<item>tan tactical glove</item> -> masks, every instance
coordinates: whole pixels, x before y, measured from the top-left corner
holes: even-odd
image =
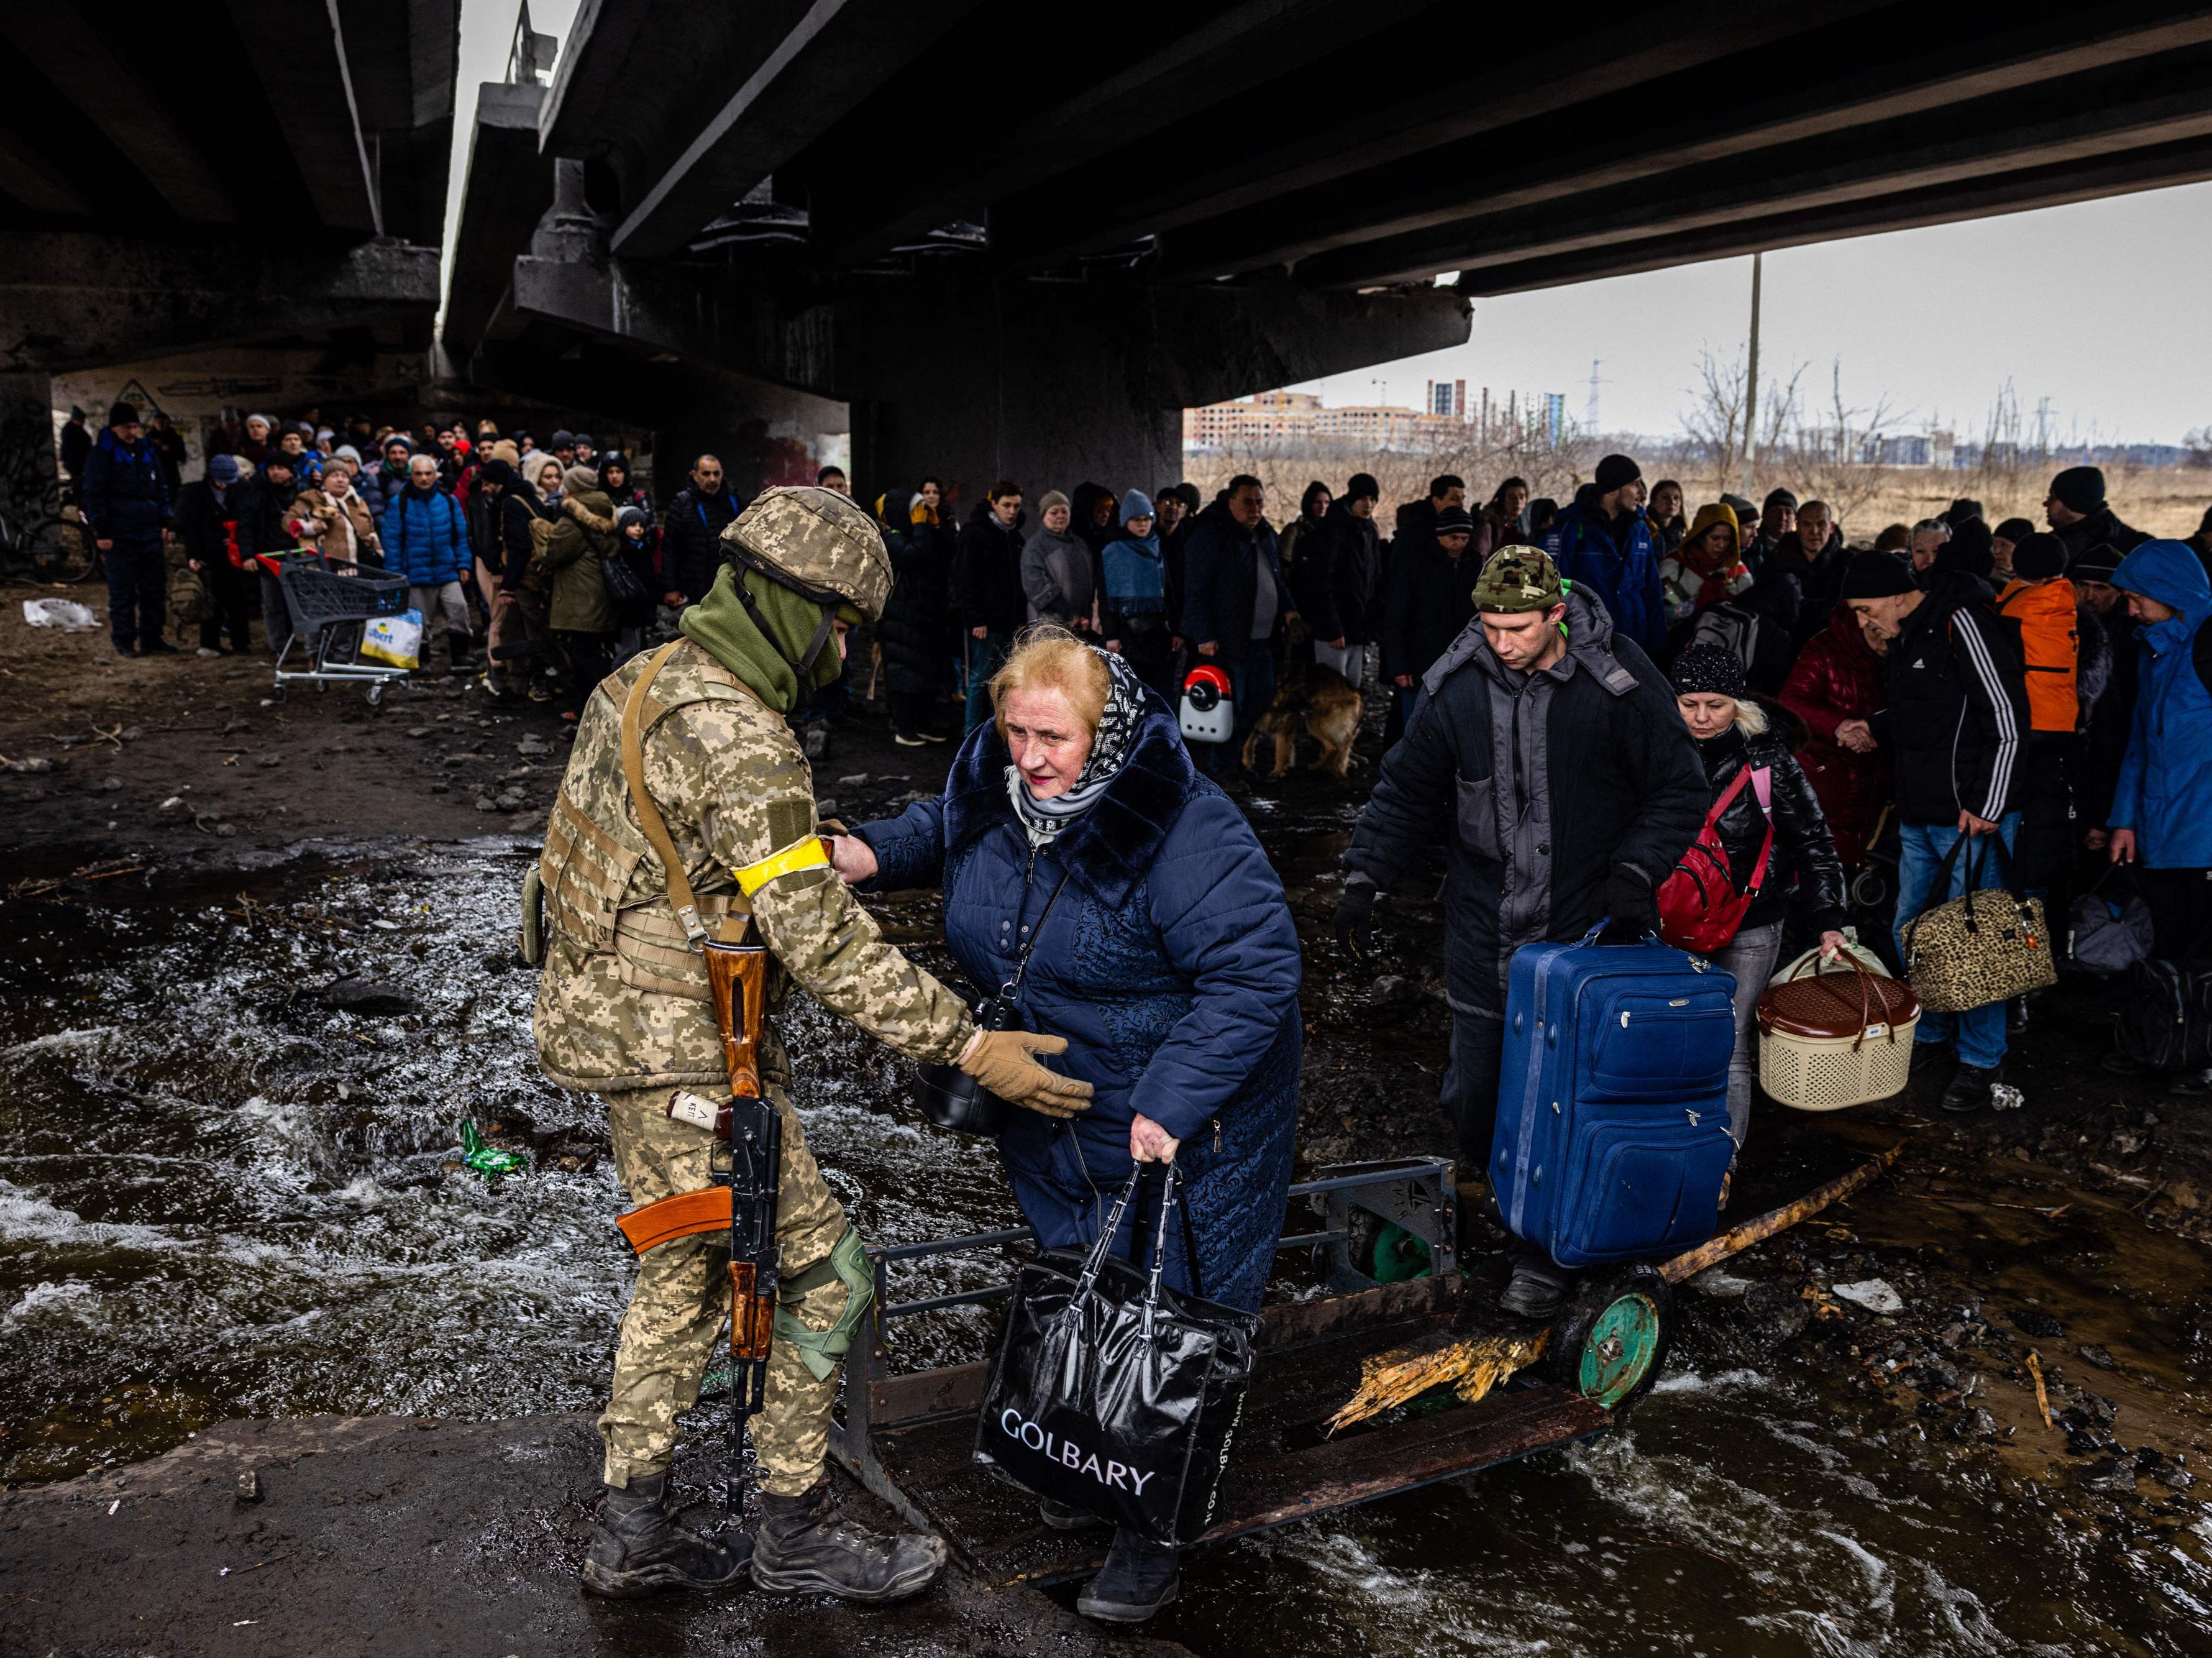
[[[1087,1108],[1093,1090],[1090,1083],[1052,1073],[1037,1062],[1036,1055],[1061,1054],[1068,1047],[1066,1038],[1018,1030],[1000,1032],[978,1031],[962,1054],[957,1068],[1007,1102],[1062,1120]]]

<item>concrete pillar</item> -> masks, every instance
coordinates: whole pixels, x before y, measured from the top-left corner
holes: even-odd
[[[60,541],[60,494],[50,377],[42,372],[0,373],[0,515],[17,545],[31,549],[57,547]]]

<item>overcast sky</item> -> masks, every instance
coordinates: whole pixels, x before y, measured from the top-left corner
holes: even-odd
[[[1888,430],[1945,424],[1962,436],[1980,432],[1994,396],[2009,376],[2027,419],[2049,398],[2053,440],[2170,442],[2212,422],[2212,183],[1962,223],[1778,251],[1766,257],[1763,282],[1762,380],[1808,362],[1806,383],[1825,404],[1832,361],[1840,360],[1845,402],[1866,408],[1885,397],[1899,414]],[[1564,392],[1571,417],[1583,417],[1593,358],[1600,361],[1599,416],[1602,429],[1662,434],[1677,429],[1704,347],[1729,358],[1747,339],[1750,260],[1740,258],[1480,301],[1469,344],[1303,386],[1336,404],[1376,401],[1418,405],[1426,380],[1465,378],[1474,390]],[[517,0],[463,0],[457,134],[471,131],[477,83],[501,76],[514,25]],[[578,0],[532,0],[533,24],[556,34],[567,30]],[[454,146],[457,185],[466,139]]]

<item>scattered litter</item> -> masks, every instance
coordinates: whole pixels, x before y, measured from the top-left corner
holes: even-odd
[[[842,789],[860,789],[866,786],[871,780],[870,774],[862,773],[844,776],[836,780],[836,786]]]
[[[58,628],[72,632],[94,630],[100,624],[92,611],[83,605],[74,601],[55,598],[41,598],[23,601],[24,619],[29,626],[40,628]]]
[[[264,1496],[257,1472],[248,1468],[239,1474],[236,1485],[236,1501],[247,1503],[259,1502]]]
[[[1875,1314],[1889,1316],[1901,1312],[1905,1305],[1902,1297],[1885,1279],[1875,1278],[1846,1284],[1837,1284],[1832,1288],[1835,1296]]]
[[[20,774],[39,774],[50,773],[54,769],[55,762],[50,757],[38,756],[13,759],[0,754],[0,765],[9,771]]]
[[[527,1166],[527,1154],[498,1149],[484,1142],[472,1120],[465,1120],[461,1126],[462,1165],[489,1180],[519,1171]]]
[[[2013,1084],[2003,1083],[1991,1084],[1990,1093],[1990,1102],[1993,1111],[2006,1111],[2020,1109],[2024,1105],[2025,1100],[2023,1090]]]
[[[113,793],[121,790],[124,786],[123,781],[118,776],[110,775],[104,778],[98,786],[101,792]]]
[[[2031,1349],[2026,1356],[2026,1366],[2031,1376],[2039,1415],[2047,1426],[2058,1426],[2057,1419],[2051,1409],[2046,1386],[2038,1351]]]
[[[112,1501],[106,1512],[111,1516],[114,1515],[119,1509],[120,1498]]]

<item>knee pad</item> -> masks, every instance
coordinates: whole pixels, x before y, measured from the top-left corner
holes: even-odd
[[[818,1381],[828,1381],[848,1351],[860,1321],[872,1303],[874,1290],[872,1272],[857,1231],[848,1228],[825,1259],[796,1275],[780,1280],[773,1332],[775,1339],[795,1348],[811,1375]],[[810,1293],[834,1280],[842,1281],[848,1291],[844,1309],[828,1330],[810,1329],[798,1315],[798,1309]]]

